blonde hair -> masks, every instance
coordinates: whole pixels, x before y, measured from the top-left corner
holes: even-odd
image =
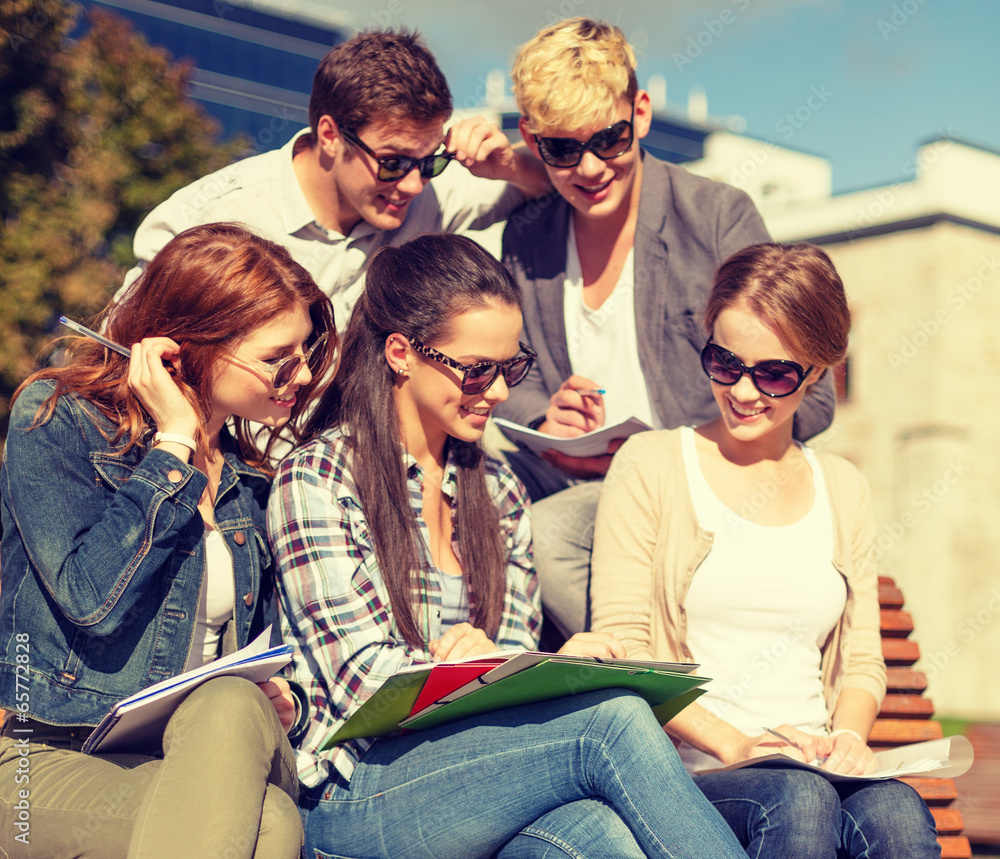
[[[512,71],[513,92],[521,114],[527,118],[531,130],[537,134],[556,129],[574,130],[596,122],[603,122],[612,112],[620,98],[632,102],[638,91],[635,54],[621,30],[616,26],[582,17],[575,17],[559,22],[544,29],[519,49]]]

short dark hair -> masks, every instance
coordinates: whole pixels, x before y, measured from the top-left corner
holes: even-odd
[[[309,104],[309,122],[315,135],[322,115],[330,115],[339,127],[357,130],[373,119],[407,119],[420,123],[446,118],[452,113],[452,97],[443,74],[417,32],[401,31],[365,31],[333,48],[321,61],[315,73]]]

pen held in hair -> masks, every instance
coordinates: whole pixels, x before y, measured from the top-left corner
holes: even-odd
[[[78,333],[91,339],[127,358],[131,357],[131,350],[120,344],[113,342],[97,332],[64,316],[59,316],[59,323]]]
[[[58,322],[83,336],[87,337],[130,360],[131,358],[131,349],[108,339],[96,331],[87,327],[64,316],[60,316]],[[179,355],[173,358],[160,357],[162,363],[172,377],[179,369],[179,365],[174,363],[180,360]]]

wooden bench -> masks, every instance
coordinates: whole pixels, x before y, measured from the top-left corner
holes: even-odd
[[[933,719],[933,702],[923,694],[927,687],[926,675],[912,667],[919,657],[919,647],[909,636],[913,629],[912,617],[903,609],[903,594],[890,577],[879,577],[879,591],[883,653],[888,669],[888,691],[870,737],[870,745],[877,749],[943,737],[941,725]],[[961,810],[952,806],[958,795],[954,779],[908,778],[903,780],[912,785],[926,802],[936,822],[943,859],[969,859],[972,855],[970,841],[963,833],[964,822]]]
[[[969,725],[965,733],[975,750],[975,761],[969,772],[957,779],[958,797],[957,804],[961,807],[965,821],[965,833],[972,844],[987,846],[994,855],[1000,851],[996,849],[1000,842],[1000,771],[1000,724],[975,722]]]

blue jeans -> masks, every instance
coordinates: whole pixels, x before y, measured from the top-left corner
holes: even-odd
[[[365,753],[348,784],[334,778],[303,802],[307,859],[445,859],[569,857],[580,859],[641,859],[647,857],[746,859],[739,842],[686,774],[672,745],[644,701],[631,693],[610,689],[538,705],[506,709],[438,728],[381,740]]]
[[[725,818],[752,859],[926,859],[941,857],[933,819],[920,796],[910,786],[895,780],[831,783],[822,777],[804,770],[756,767],[695,777],[695,783]]]

